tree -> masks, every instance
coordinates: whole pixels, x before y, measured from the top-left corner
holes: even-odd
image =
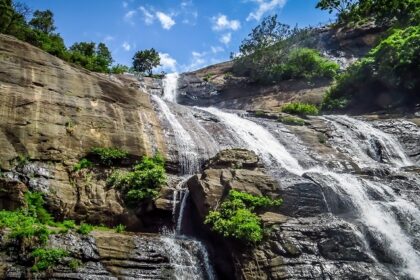
[[[349,10],[351,6],[352,6],[359,1],[351,0],[321,0],[317,3],[316,8],[323,10],[327,10],[329,13],[333,13],[335,11],[339,13],[340,14],[345,12]]]
[[[134,70],[138,72],[143,73],[147,72],[150,76],[152,73],[152,69],[160,65],[160,57],[158,52],[153,48],[149,49],[148,49],[136,52],[133,58],[133,66]]]
[[[33,27],[33,28],[42,32],[48,34],[52,33],[56,28],[54,25],[53,13],[49,10],[44,11],[36,10],[33,15],[33,17],[29,23],[29,25]]]
[[[12,5],[12,1],[10,0],[0,0],[0,32],[2,33],[6,33],[7,29],[11,22],[14,12]]]
[[[257,50],[262,48],[266,48],[272,45],[280,40],[284,39],[290,36],[293,32],[289,25],[283,24],[277,21],[277,15],[273,15],[265,18],[262,21],[258,26],[254,28],[247,38],[243,40],[239,49],[242,55],[248,55],[253,53]]]
[[[126,72],[129,72],[129,67],[125,65],[118,64],[116,65],[112,67],[111,66],[110,72],[113,74],[122,74]]]
[[[108,48],[104,43],[99,43],[97,47],[96,54],[96,61],[98,66],[101,70],[105,70],[102,72],[108,72],[108,70],[113,61],[113,59],[111,53]]]

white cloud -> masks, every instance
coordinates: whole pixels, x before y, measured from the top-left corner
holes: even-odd
[[[124,1],[123,0],[122,4],[124,8],[127,8],[128,7],[128,3]]]
[[[167,53],[159,53],[160,60],[161,64],[161,66],[157,68],[158,70],[163,71],[167,71],[176,72],[177,70],[177,61],[173,58]]]
[[[221,40],[219,41],[226,45],[230,43],[231,41],[232,35],[231,33],[227,33],[223,35],[222,35],[219,40]]]
[[[162,12],[158,11],[157,13],[156,11],[156,16],[160,22],[163,28],[167,30],[171,29],[173,25],[175,25],[176,22],[171,18],[171,16]]]
[[[103,41],[106,42],[110,42],[115,40],[115,37],[111,36],[112,35],[108,35],[104,37]]]
[[[143,18],[146,25],[150,25],[154,23],[155,18],[154,14],[149,10],[143,6],[140,6],[139,9],[143,14],[144,18]]]
[[[283,8],[287,1],[288,0],[250,0],[258,4],[258,7],[256,11],[251,12],[248,16],[246,20],[249,21],[255,19],[253,20],[259,21],[265,13],[269,12],[277,8]]]
[[[234,31],[238,30],[241,26],[241,24],[239,20],[229,20],[227,16],[222,14],[219,14],[219,15],[212,18],[213,24],[213,25],[212,29],[217,31],[230,29]]]
[[[220,46],[211,46],[211,52],[214,54],[221,52],[225,51],[224,50],[224,48]]]
[[[132,20],[135,15],[137,12],[135,10],[131,10],[129,11],[124,15],[124,19],[125,21],[131,23],[129,24],[134,24],[133,20]]]
[[[122,46],[125,51],[130,51],[131,47],[131,46],[128,42],[124,41],[126,42],[123,42]]]

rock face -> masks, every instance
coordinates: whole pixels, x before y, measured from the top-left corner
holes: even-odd
[[[168,241],[160,236],[151,234],[133,235],[108,232],[94,231],[91,235],[87,236],[71,233],[63,235],[52,235],[47,245],[48,248],[63,249],[69,253],[69,258],[80,260],[80,265],[76,268],[71,268],[65,263],[70,259],[63,259],[61,263],[46,272],[32,273],[25,263],[20,261],[17,255],[2,253],[0,257],[0,279],[95,279],[110,280],[125,279],[129,280],[142,279],[177,279],[177,270],[182,269],[188,271],[189,267],[181,259],[178,263],[174,262],[174,252],[168,246]],[[195,246],[194,241],[176,240],[165,237],[178,246],[178,254],[182,255],[186,248]],[[193,277],[206,277],[203,275],[197,275]],[[199,265],[196,263],[189,263],[189,265]],[[4,239],[1,245],[5,246]]]
[[[262,86],[248,81],[246,77],[233,77],[229,74],[232,70],[233,62],[223,62],[182,76],[179,83],[180,103],[188,105],[203,106],[214,106],[224,108],[248,110],[273,110],[285,103],[294,101],[320,103],[323,95],[332,81],[322,80],[308,82],[296,80],[280,82],[273,85]],[[385,29],[371,24],[366,24],[356,28],[316,28],[302,41],[301,46],[316,49],[329,58],[336,61],[342,68],[346,68],[357,59],[365,55],[376,43]]]
[[[324,197],[322,188],[311,180],[302,179],[287,187],[281,186],[266,174],[259,161],[258,157],[252,152],[239,149],[222,151],[207,164],[202,174],[194,176],[187,183],[190,190],[192,201],[202,222],[209,210],[214,210],[231,188],[257,195],[265,195],[275,198],[281,196],[285,202],[281,207],[259,214],[266,227],[271,227],[263,242],[255,246],[248,247],[231,240],[222,239],[218,236],[210,233],[207,237],[214,248],[209,249],[216,254],[214,258],[216,267],[220,274],[227,273],[223,263],[215,260],[223,257],[225,262],[231,261],[235,269],[235,279],[393,279],[393,275],[377,264],[369,252],[363,239],[354,233],[353,226],[345,221],[330,214]],[[233,253],[228,258],[223,253],[227,248]]]
[[[139,89],[140,85],[148,89],[159,91],[159,83],[147,77],[140,81],[131,76],[117,77],[93,73],[73,67],[59,59],[14,38],[0,34],[0,167],[9,179],[0,181],[0,188],[7,189],[14,184],[18,188],[0,199],[5,208],[16,208],[19,204],[19,189],[26,187],[30,190],[40,191],[48,195],[49,209],[60,218],[64,217],[79,220],[87,220],[93,223],[117,224],[124,220],[129,220],[135,223],[135,216],[128,213],[115,190],[107,188],[104,181],[98,174],[76,174],[72,172],[73,165],[93,147],[116,147],[126,150],[134,157],[154,154],[157,150],[164,154],[167,152],[160,124],[148,95]]]

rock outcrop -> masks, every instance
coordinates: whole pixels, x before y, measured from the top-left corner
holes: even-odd
[[[298,180],[290,178],[294,183],[287,187],[279,185],[265,171],[254,152],[238,149],[221,151],[214,159],[210,160],[202,174],[194,176],[188,182],[193,204],[202,222],[209,210],[214,210],[231,188],[257,195],[265,195],[274,198],[283,196],[285,203],[281,206],[260,214],[261,219],[268,230],[263,241],[257,245],[248,247],[236,241],[224,239],[210,232],[207,236],[211,245],[210,251],[217,255],[214,258],[217,271],[221,274],[227,273],[225,262],[231,261],[235,271],[235,279],[393,279],[393,275],[377,263],[369,252],[363,239],[356,235],[352,224],[330,214],[324,196],[322,188],[307,177]],[[232,255],[226,255],[226,251],[230,251]],[[223,262],[217,260],[221,258]]]

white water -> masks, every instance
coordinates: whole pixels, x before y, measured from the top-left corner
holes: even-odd
[[[153,100],[158,104],[162,112],[169,123],[172,127],[174,134],[175,139],[178,149],[178,155],[181,167],[181,172],[184,176],[184,174],[195,174],[199,169],[199,165],[197,147],[194,141],[191,136],[184,128],[175,116],[171,111],[165,101],[156,95],[152,95]]]
[[[298,162],[271,133],[261,126],[249,120],[240,117],[235,114],[224,112],[216,108],[199,108],[216,116],[237,136],[246,144],[246,147],[260,155],[264,161],[268,164],[275,162],[281,165],[285,169],[292,173],[300,175],[303,174],[303,169]]]
[[[177,103],[177,93],[179,74],[177,73],[169,73],[171,74],[167,74],[163,80],[163,88],[164,90],[163,95],[163,99],[164,99],[173,103]]]
[[[357,155],[355,160],[364,167],[371,166],[374,161],[379,161],[383,160],[398,167],[402,167],[412,165],[412,163],[404,152],[403,149],[399,143],[393,136],[373,127],[373,126],[367,123],[348,116],[340,115],[325,116],[324,119],[328,121],[333,125],[335,130],[334,132],[339,134],[338,136],[342,138],[342,142],[338,143],[339,149],[343,149],[352,156]],[[378,154],[377,148],[377,144],[379,144],[381,149],[381,155]]]
[[[301,176],[305,172],[317,172],[328,178],[331,185],[331,179],[337,183],[334,185],[335,191],[345,197],[350,198],[352,203],[358,212],[362,223],[367,226],[372,233],[381,241],[385,248],[391,251],[391,255],[396,256],[401,262],[401,270],[405,273],[409,274],[413,279],[420,279],[420,256],[417,251],[413,248],[412,241],[404,231],[391,211],[390,207],[385,207],[369,197],[368,191],[385,192],[392,195],[392,191],[388,186],[363,180],[353,175],[347,174],[339,174],[331,172],[320,167],[309,170],[305,170],[300,166],[298,162],[271,133],[259,125],[249,120],[240,117],[234,114],[224,112],[215,108],[200,108],[218,117],[222,123],[246,144],[248,149],[253,150],[263,158],[265,162],[270,162],[275,161],[288,171]],[[395,154],[399,156],[391,158],[391,160],[402,161],[404,153],[399,153],[401,152],[399,144],[390,140],[388,136],[381,132],[370,128],[368,125],[360,124],[358,125],[366,135],[373,135],[381,141],[390,154]],[[398,198],[392,206],[399,207],[402,212],[410,211],[417,214],[415,206],[402,198]]]

